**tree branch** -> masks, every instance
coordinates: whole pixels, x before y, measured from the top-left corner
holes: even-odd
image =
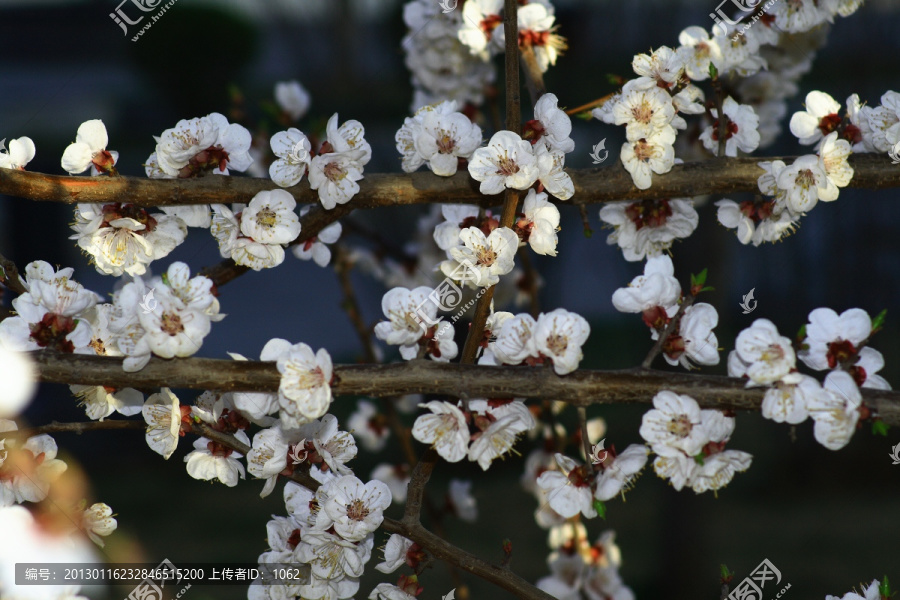
[[[743,380],[720,376],[638,369],[611,371],[578,370],[561,378],[551,369],[524,367],[500,367],[438,363],[422,360],[384,365],[335,365],[332,389],[335,395],[356,395],[378,397],[423,393],[475,398],[491,397],[495,398],[514,397],[564,401],[577,406],[620,403],[649,403],[657,392],[663,389],[692,396],[705,408],[759,410],[766,388],[746,388]],[[31,353],[39,368],[42,381],[118,387],[166,387],[204,390],[277,392],[280,382],[280,375],[274,363],[269,362],[192,358],[167,360],[153,357],[144,369],[135,373],[123,372],[121,358],[54,353],[45,350]],[[868,406],[888,425],[900,425],[900,392],[868,389],[861,389],[862,395]]]
[[[66,423],[53,422],[46,425],[21,429],[17,430],[0,432],[0,440],[7,438],[25,438],[43,434],[70,432],[80,434],[86,431],[105,431],[122,430],[145,429],[147,425],[141,420],[107,420],[103,421],[70,422]]]
[[[145,207],[241,202],[246,204],[258,192],[277,188],[271,180],[241,177],[213,176],[198,179],[164,180],[133,177],[69,177],[0,168],[0,194],[34,200],[70,203],[84,202],[105,203],[125,201]],[[567,169],[574,182],[575,195],[568,203],[579,205],[631,199],[656,199],[742,192],[758,192],[757,179],[763,172],[756,164],[761,161],[782,160],[790,164],[797,157],[747,157],[743,158],[719,158],[676,165],[666,175],[654,175],[652,187],[646,190],[637,189],[619,161],[595,169]],[[359,183],[361,191],[346,205],[338,205],[332,212],[346,206],[350,209],[435,203],[477,204],[486,207],[500,205],[499,196],[481,196],[476,182],[463,170],[452,177],[439,177],[425,170],[410,174],[367,173]],[[850,188],[880,189],[900,187],[900,172],[886,155],[855,154],[848,159],[855,172]],[[302,183],[286,190],[301,204],[318,204],[318,194]]]

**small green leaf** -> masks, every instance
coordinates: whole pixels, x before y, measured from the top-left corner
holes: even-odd
[[[734,573],[729,570],[725,564],[720,564],[720,571],[721,579],[725,582],[730,581],[733,577]]]
[[[163,273],[161,276],[162,281],[164,285],[171,287],[168,279],[167,273]]]
[[[587,111],[583,112],[577,113],[574,116],[577,118],[582,119],[588,121],[592,119],[593,119],[593,115],[591,111]]]
[[[879,587],[879,592],[882,598],[889,598],[892,594],[890,590],[890,586],[889,581],[887,576],[885,575],[882,582]]]
[[[797,334],[796,338],[798,342],[802,342],[807,337],[806,330],[806,324],[804,324],[799,330]]]
[[[699,465],[702,466],[704,465],[704,457],[702,452],[700,453],[699,453],[695,456],[694,457],[695,462]]]
[[[584,234],[586,238],[591,238],[593,233],[593,230],[590,228],[584,228]]]
[[[872,334],[878,331],[882,328],[884,321],[886,317],[887,309],[883,309],[872,321]]]
[[[889,431],[889,427],[882,419],[876,418],[872,423],[872,434],[886,437]]]
[[[605,519],[606,517],[606,510],[605,505],[602,501],[594,499],[593,506],[596,511],[600,517],[600,518]]]
[[[707,277],[708,269],[706,268],[696,275],[691,274],[691,279],[692,287],[696,286],[701,288],[705,285]]]
[[[714,64],[711,61],[709,67],[709,72],[710,78],[714,80],[718,78],[718,71]]]
[[[714,291],[715,289],[714,287],[710,286],[706,286],[699,290],[699,292]]]

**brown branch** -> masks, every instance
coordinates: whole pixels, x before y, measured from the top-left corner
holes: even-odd
[[[277,188],[271,180],[239,177],[212,176],[194,180],[165,180],[131,177],[69,177],[0,168],[0,194],[40,201],[105,203],[127,201],[139,206],[173,206],[178,205],[247,202],[258,192]],[[743,192],[758,192],[757,179],[763,173],[756,163],[763,161],[782,160],[789,164],[797,157],[730,157],[705,160],[676,165],[666,175],[654,175],[652,188],[645,190],[636,189],[629,174],[618,161],[593,169],[567,169],[574,183],[575,195],[568,203],[579,205],[631,199],[657,199]],[[498,205],[497,197],[480,195],[476,182],[464,170],[451,177],[438,177],[427,170],[410,174],[396,173],[371,173],[359,182],[360,191],[347,205],[340,205],[331,211],[381,207],[436,203],[473,204],[489,207]],[[849,188],[879,189],[900,187],[900,172],[887,155],[855,154],[848,159],[855,173]],[[318,204],[318,194],[302,182],[287,190],[301,204]]]
[[[629,403],[649,403],[657,392],[663,389],[692,396],[705,408],[759,410],[766,388],[746,388],[743,380],[720,376],[638,369],[611,371],[579,370],[561,377],[551,369],[507,366],[500,367],[439,363],[423,360],[383,365],[335,365],[332,389],[335,395],[382,397],[424,393],[474,398],[502,398],[515,397],[564,401],[573,405]],[[274,363],[198,358],[175,359],[167,360],[154,357],[143,370],[133,373],[123,372],[121,358],[54,353],[45,350],[31,353],[40,371],[42,381],[118,387],[167,387],[205,390],[277,392],[281,377]],[[861,389],[862,394],[869,408],[889,425],[900,425],[900,391]]]
[[[9,289],[19,294],[28,292],[20,279],[18,270],[14,262],[8,259],[0,253],[0,283]]]
[[[80,434],[86,431],[103,431],[145,429],[147,425],[141,420],[105,420],[103,421],[69,422],[65,423],[53,422],[46,425],[10,431],[0,432],[0,439],[30,437],[42,434],[69,432]]]
[[[585,464],[590,474],[594,474],[594,467],[592,459],[592,454],[591,443],[588,432],[586,409],[584,406],[578,406],[577,409],[578,416],[581,433],[583,450],[585,454]]]
[[[438,454],[433,448],[428,448],[413,469],[408,487],[405,511],[402,521],[405,525],[410,526],[420,524],[421,511],[425,496],[425,487],[437,462]]]
[[[518,20],[518,0],[504,0],[505,64],[506,86],[506,129],[521,135],[521,111],[519,65]],[[470,364],[475,362],[477,351],[482,341],[485,325],[489,315],[496,286],[491,286],[477,301],[472,320],[464,345],[460,361],[463,364]],[[515,220],[520,195],[517,190],[507,189],[504,192],[504,202],[499,227],[511,228]]]

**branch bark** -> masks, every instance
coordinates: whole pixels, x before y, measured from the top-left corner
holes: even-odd
[[[70,203],[86,202],[105,203],[126,201],[144,207],[241,202],[246,204],[258,192],[277,188],[271,180],[241,177],[211,176],[199,179],[165,180],[131,177],[69,177],[0,168],[0,194],[34,200]],[[570,202],[579,205],[631,199],[656,199],[758,191],[757,181],[763,170],[756,165],[760,161],[781,160],[790,163],[797,157],[750,157],[746,158],[719,158],[676,165],[666,175],[655,175],[651,189],[640,190],[635,187],[630,176],[618,161],[596,169],[567,169],[575,185],[575,194]],[[427,171],[412,173],[367,173],[360,183],[360,191],[349,204],[336,207],[365,208],[435,203],[465,203],[489,207],[501,204],[500,196],[482,196],[475,181],[464,171],[452,177],[438,177]],[[848,160],[856,172],[848,187],[874,189],[900,187],[900,172],[886,155],[856,154]],[[301,204],[318,204],[318,194],[302,183],[286,190]]]
[[[515,397],[564,401],[577,406],[620,403],[649,403],[657,392],[663,389],[692,396],[705,408],[759,410],[765,392],[765,388],[746,388],[743,380],[713,375],[635,369],[612,371],[579,370],[562,377],[555,374],[552,369],[504,366],[500,367],[436,363],[432,361],[418,360],[384,365],[335,365],[332,389],[335,395],[357,395],[377,397],[422,393],[474,398],[495,397]],[[77,355],[40,351],[31,354],[38,365],[42,381],[49,382],[148,388],[163,386],[204,390],[277,392],[281,377],[274,363],[197,358],[167,360],[154,357],[142,371],[130,373],[123,372],[121,360],[112,357]],[[900,392],[861,389],[866,404],[888,425],[900,425]]]

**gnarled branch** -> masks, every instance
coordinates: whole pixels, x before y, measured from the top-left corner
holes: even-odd
[[[144,207],[241,202],[246,204],[258,192],[277,188],[271,180],[242,177],[210,176],[198,179],[167,180],[132,177],[69,177],[0,168],[0,194],[36,200],[70,203],[92,203],[129,202]],[[756,164],[762,161],[781,160],[791,163],[796,157],[750,157],[746,158],[719,158],[676,165],[666,175],[654,175],[652,187],[646,190],[636,189],[630,176],[618,161],[596,169],[567,169],[575,185],[575,194],[571,201],[575,206],[627,199],[655,199],[758,191],[757,181],[763,170]],[[451,177],[438,177],[426,170],[413,173],[367,173],[359,183],[360,191],[347,206],[366,208],[434,203],[468,203],[487,207],[501,205],[501,196],[481,196],[477,184],[464,170]],[[848,159],[855,172],[849,187],[872,189],[900,187],[900,172],[886,155],[856,154]],[[319,195],[304,182],[287,189],[299,204],[317,204]]]
[[[456,397],[515,397],[564,401],[577,406],[620,403],[649,403],[654,395],[662,389],[693,396],[703,408],[759,410],[765,392],[765,388],[746,388],[743,380],[719,376],[637,369],[610,371],[578,370],[565,376],[557,376],[552,369],[527,367],[501,367],[439,363],[423,360],[383,365],[335,365],[332,388],[334,395],[396,396],[419,393],[444,394]],[[280,382],[280,375],[273,362],[243,361],[197,358],[164,360],[154,357],[143,370],[135,373],[123,372],[121,359],[40,351],[32,354],[37,363],[42,381],[120,387],[166,387],[206,390],[277,392]],[[900,425],[900,392],[862,389],[863,398],[869,407],[888,425]]]

